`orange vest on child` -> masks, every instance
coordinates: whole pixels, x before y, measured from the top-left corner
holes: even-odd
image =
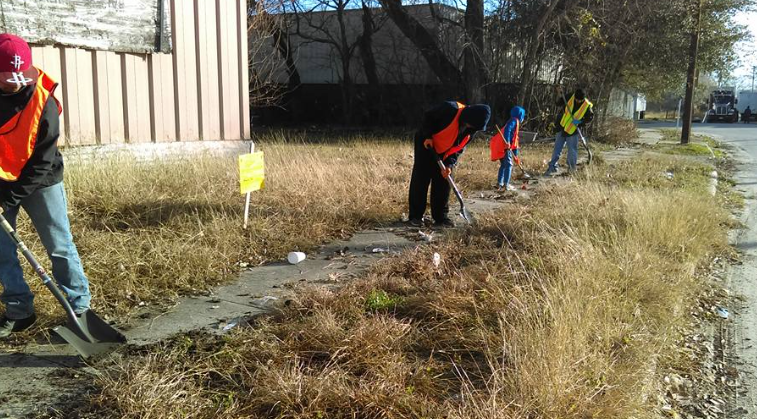
[[[506,151],[508,148],[504,136],[504,132],[498,128],[498,131],[490,140],[491,161],[497,161],[505,157]],[[509,145],[509,149],[513,151],[519,149],[519,135],[520,121],[516,118],[510,118],[515,120],[516,126],[514,131],[512,140]]]

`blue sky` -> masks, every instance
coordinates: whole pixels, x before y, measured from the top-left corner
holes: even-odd
[[[738,44],[737,48],[741,62],[734,75],[739,79],[739,87],[743,89],[747,89],[751,88],[751,84],[752,66],[757,66],[757,11],[746,13],[739,13],[734,17],[737,23],[747,26],[753,37],[749,42]],[[757,78],[755,78],[755,89],[757,89]]]

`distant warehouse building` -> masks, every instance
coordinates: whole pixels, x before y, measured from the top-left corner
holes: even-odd
[[[3,2],[2,30],[20,35],[32,43],[34,63],[61,84],[56,93],[63,106],[61,145],[81,145],[210,140],[236,140],[248,138],[250,130],[248,89],[247,8],[245,0],[7,0]]]

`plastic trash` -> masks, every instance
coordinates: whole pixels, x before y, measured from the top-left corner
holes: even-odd
[[[384,253],[389,251],[389,249],[387,248],[373,248],[372,251],[372,253]]]
[[[287,257],[288,262],[293,265],[295,265],[305,260],[306,258],[306,254],[302,252],[290,252]]]
[[[724,319],[728,319],[730,314],[728,310],[722,307],[717,307],[716,310],[716,314],[720,317]]]
[[[670,172],[665,172],[665,177],[666,175],[667,179],[672,180],[674,177],[674,173]]]
[[[227,332],[237,326],[238,326],[239,322],[239,319],[237,318],[230,321],[222,328],[222,332]]]
[[[433,264],[437,269],[439,266],[441,261],[441,257],[439,253],[435,252],[434,253],[432,259]]]
[[[433,239],[433,234],[427,234],[422,231],[419,231],[419,234],[420,238],[427,242],[431,242]]]
[[[255,305],[266,305],[273,302],[278,300],[278,297],[270,296],[265,296],[263,297],[252,300]]]

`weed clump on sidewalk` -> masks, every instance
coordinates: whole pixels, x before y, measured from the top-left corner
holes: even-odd
[[[656,364],[669,353],[702,285],[694,273],[727,248],[726,233],[727,213],[705,191],[707,169],[672,158],[591,168],[575,182],[548,191],[527,204],[479,217],[478,228],[450,235],[437,244],[408,251],[381,264],[365,276],[336,291],[316,287],[300,294],[282,313],[219,339],[190,335],[117,363],[98,381],[99,391],[82,414],[141,417],[423,418],[620,418],[649,416],[656,401],[652,398]],[[690,180],[674,182],[655,171],[664,167]],[[434,251],[442,255],[438,268],[432,261]]]

